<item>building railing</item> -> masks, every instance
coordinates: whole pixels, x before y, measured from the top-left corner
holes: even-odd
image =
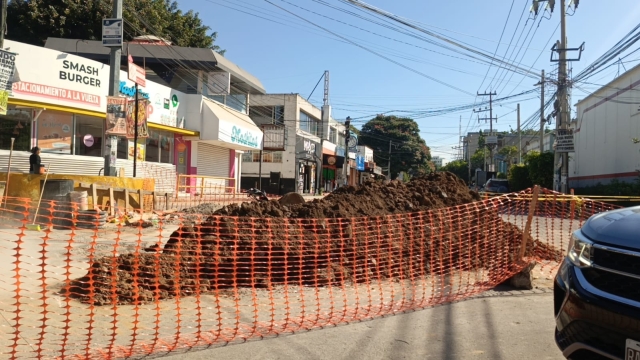
[[[219,177],[199,175],[188,175],[180,174],[177,176],[176,189],[176,198],[182,193],[187,193],[193,196],[198,196],[202,198],[206,195],[233,194],[236,194],[236,179],[232,178]]]

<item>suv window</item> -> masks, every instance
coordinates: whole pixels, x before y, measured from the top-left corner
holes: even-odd
[[[487,186],[507,186],[508,184],[508,180],[500,179],[492,179],[488,181]]]

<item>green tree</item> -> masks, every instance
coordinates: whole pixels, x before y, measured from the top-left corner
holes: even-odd
[[[515,165],[510,168],[508,175],[509,186],[510,190],[515,192],[524,190],[533,186],[529,176],[529,168],[525,165]]]
[[[42,46],[48,37],[54,37],[90,40],[100,40],[102,31],[101,26],[102,19],[111,17],[112,6],[110,1],[98,0],[10,0],[8,6],[7,27],[8,25],[7,38],[12,40]],[[184,12],[178,8],[177,2],[169,0],[124,0],[123,15],[125,22],[125,41],[140,35],[157,35],[169,40],[175,45],[187,47],[209,48],[223,55],[225,50],[214,44],[217,34],[204,24],[198,14],[191,10]]]
[[[490,152],[486,149],[481,148],[476,150],[476,152],[472,155],[471,160],[472,173],[475,173],[475,170],[478,169],[485,170],[485,159],[488,164],[489,154]]]
[[[456,175],[468,184],[469,176],[469,169],[468,162],[463,160],[456,160],[450,162],[441,168],[440,171],[447,171],[452,173]]]
[[[512,165],[512,160],[518,153],[518,148],[515,146],[503,146],[498,152],[498,154],[504,156],[506,161],[507,162],[509,167]]]
[[[479,134],[478,142],[478,146],[480,149],[483,148],[486,144],[486,137],[485,137],[483,132],[480,129]]]
[[[376,162],[384,166],[388,163],[390,155],[391,165],[391,173],[393,179],[401,171],[409,172],[414,174],[427,173],[431,171],[429,164],[431,157],[430,151],[425,142],[420,136],[419,126],[413,119],[393,116],[379,115],[366,123],[360,131],[359,140],[359,144],[373,148]],[[392,143],[392,148],[391,155],[388,154],[390,140]]]
[[[537,185],[549,189],[553,189],[553,179],[554,175],[553,171],[554,167],[554,152],[548,152],[540,153],[535,151],[527,154],[525,159],[529,172],[529,177],[533,185]]]

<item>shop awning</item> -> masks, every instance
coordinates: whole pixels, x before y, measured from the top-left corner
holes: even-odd
[[[241,150],[261,150],[263,141],[263,133],[259,127],[252,121],[248,115],[242,113],[228,108],[211,100],[205,98],[203,101],[203,114],[200,140],[226,147]]]
[[[59,105],[49,104],[27,100],[23,100],[11,98],[8,99],[8,104],[20,106],[45,109],[66,112],[70,112],[78,114],[97,117],[101,118],[105,118],[106,114],[103,112],[99,112],[75,108]]]
[[[171,133],[178,134],[188,136],[199,136],[199,132],[197,131],[186,129],[169,126],[156,123],[148,122],[147,124],[149,128],[151,128],[164,131],[173,132]]]

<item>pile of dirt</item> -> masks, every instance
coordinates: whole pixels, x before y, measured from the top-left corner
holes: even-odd
[[[452,173],[444,172],[440,172],[414,179],[407,183],[397,181],[383,182],[369,182],[357,188],[352,186],[340,188],[324,198],[302,204],[284,205],[277,201],[261,202],[253,202],[230,205],[216,211],[215,215],[262,218],[297,218],[312,219],[365,217],[404,213],[417,212],[466,204],[480,200],[479,194],[469,189],[464,182]]]
[[[516,259],[522,240],[522,233],[517,227],[501,219],[498,209],[484,206],[462,208],[453,206],[471,203],[480,199],[478,194],[469,190],[463,182],[450,173],[437,173],[408,182],[368,183],[358,188],[349,187],[341,189],[322,199],[303,204],[283,205],[276,201],[247,203],[228,206],[216,211],[203,222],[180,227],[165,245],[152,248],[153,253],[131,254],[96,259],[86,276],[75,281],[68,294],[95,305],[141,303],[235,287],[266,287],[281,284],[308,286],[325,286],[376,281],[383,279],[402,279],[445,274],[457,270],[465,271],[483,269],[504,274],[516,269]],[[527,254],[545,253],[552,250],[534,242],[527,247]]]

